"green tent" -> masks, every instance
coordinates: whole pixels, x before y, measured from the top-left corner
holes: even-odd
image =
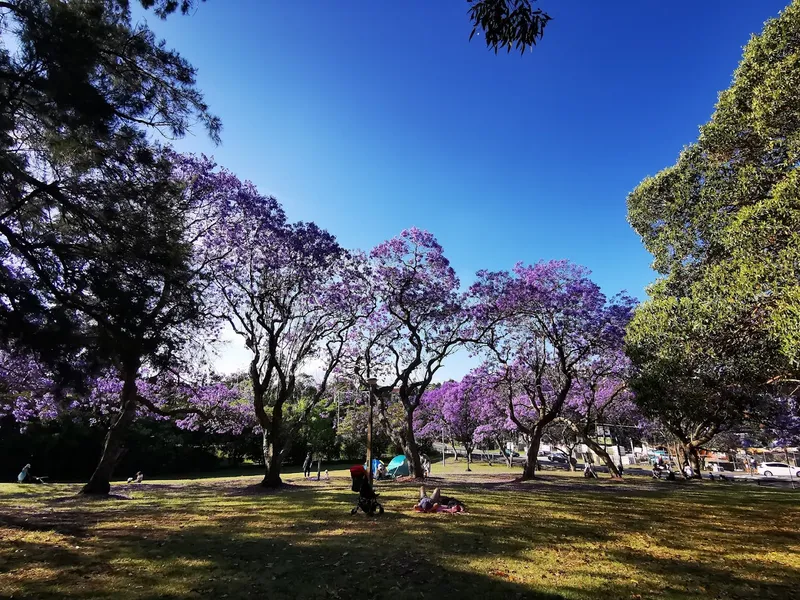
[[[387,472],[391,477],[408,476],[410,473],[409,464],[404,455],[398,455],[392,459],[387,468]]]

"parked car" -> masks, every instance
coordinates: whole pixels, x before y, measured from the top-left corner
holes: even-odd
[[[562,453],[552,452],[540,452],[537,458],[538,462],[549,466],[560,467],[564,467],[569,464],[568,457]]]
[[[768,477],[777,476],[788,476],[793,475],[798,478],[800,478],[800,467],[791,467],[787,463],[773,462],[766,462],[760,464],[757,468],[758,474]]]

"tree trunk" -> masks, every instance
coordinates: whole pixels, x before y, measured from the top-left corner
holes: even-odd
[[[575,446],[571,446],[569,454],[570,468],[572,472],[576,472],[577,470],[577,460],[575,456]]]
[[[123,387],[121,393],[121,412],[112,423],[107,433],[100,461],[90,479],[81,490],[80,494],[90,494],[107,495],[110,491],[110,479],[119,460],[126,450],[125,444],[129,428],[135,417],[137,405],[137,388],[136,379],[138,372],[138,366],[131,366],[123,371]]]
[[[272,409],[272,416],[268,427],[263,427],[263,450],[265,462],[265,476],[261,483],[263,487],[274,488],[279,487],[282,483],[280,475],[285,447],[282,443],[283,424],[282,403],[278,402]]]
[[[458,461],[459,459],[458,453],[454,442],[451,442],[451,446],[453,450],[454,454],[454,462]]]
[[[612,458],[604,448],[594,440],[585,435],[584,440],[585,444],[596,454],[602,459],[608,468],[611,475],[616,478],[621,478],[622,476],[618,468],[614,463]]]
[[[685,445],[682,441],[681,445],[675,445],[675,453],[678,463],[678,469],[682,472],[684,464],[688,463],[689,459],[685,449]]]
[[[407,457],[411,463],[411,468],[415,478],[424,478],[424,473],[413,429],[413,411],[406,410],[406,446],[404,450]]]
[[[513,458],[510,451],[507,455],[503,450],[503,446],[498,437],[494,439],[497,444],[506,463],[509,468],[513,466]]]
[[[467,454],[467,466],[466,471],[469,472],[471,471],[471,458],[472,450],[469,446],[465,446]]]
[[[265,464],[265,475],[261,483],[262,487],[274,488],[279,487],[282,483],[280,473],[282,462],[282,456],[271,430],[265,429],[263,435],[263,449]]]
[[[693,441],[684,445],[684,452],[688,458],[694,472],[693,474],[693,478],[702,479],[700,460],[698,448]]]
[[[570,446],[564,445],[567,449],[567,454],[568,458],[569,470],[574,473],[577,469],[576,464],[574,464],[574,446]]]
[[[536,426],[530,438],[530,442],[527,454],[526,461],[523,472],[522,480],[529,480],[535,478],[536,469],[538,454],[541,442],[542,432],[542,427]]]

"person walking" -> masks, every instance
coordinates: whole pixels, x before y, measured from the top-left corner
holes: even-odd
[[[310,478],[311,472],[312,462],[312,454],[309,452],[307,455],[303,464],[303,468],[304,476],[306,479]]]
[[[427,456],[423,456],[422,464],[423,468],[423,477],[426,478],[430,476],[431,466],[430,460],[429,460]]]

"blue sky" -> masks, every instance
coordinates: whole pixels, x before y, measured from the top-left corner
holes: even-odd
[[[539,0],[553,18],[540,45],[532,53],[494,56],[477,36],[470,42],[466,0],[345,1],[207,0],[189,17],[147,18],[151,27],[199,69],[198,81],[213,111],[223,119],[223,144],[215,148],[199,129],[176,145],[179,150],[212,153],[219,162],[280,200],[293,220],[312,220],[334,233],[345,247],[367,249],[413,225],[433,231],[465,284],[479,268],[508,269],[516,262],[564,257],[588,267],[607,295],[625,289],[641,299],[654,274],[649,267],[651,259],[626,221],[625,197],[642,179],[673,163],[682,147],[696,139],[698,126],[710,118],[718,92],[728,86],[745,42],[786,5],[789,0],[678,0],[671,2],[636,0],[608,2]],[[468,362],[458,357],[444,373],[458,377]],[[226,371],[244,357],[233,349],[223,361]]]

